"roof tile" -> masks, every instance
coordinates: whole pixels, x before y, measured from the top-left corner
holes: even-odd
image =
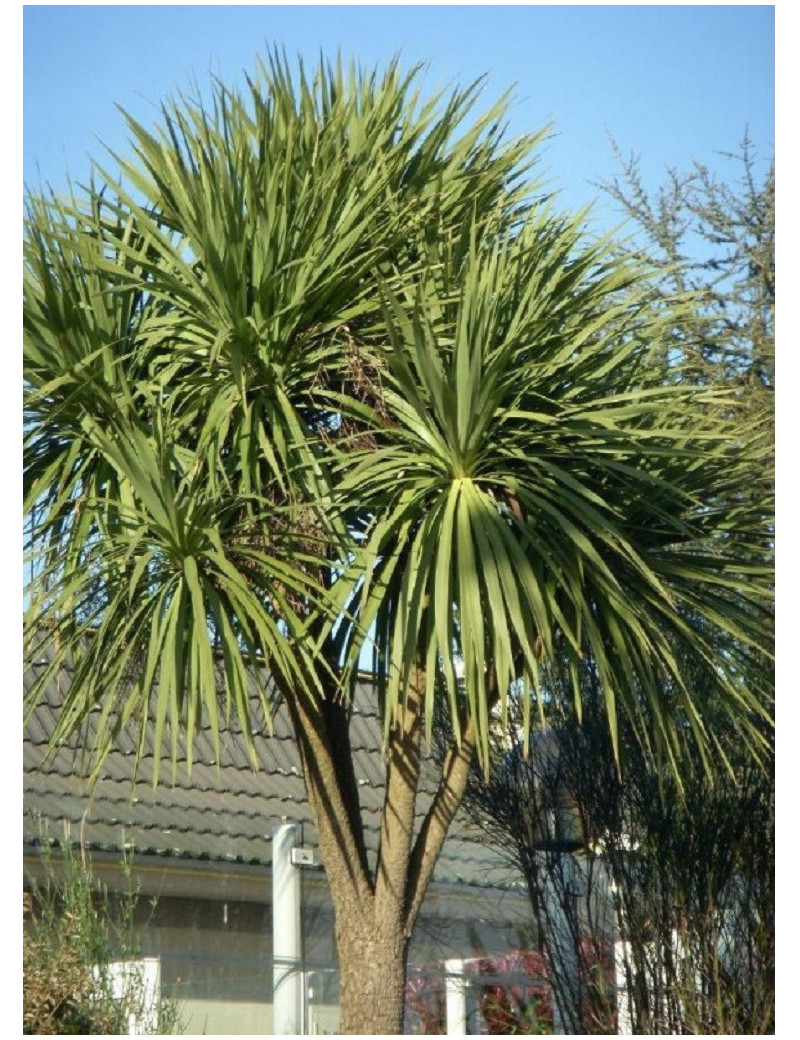
[[[220,732],[220,751],[217,755],[208,727],[201,727],[195,740],[191,774],[187,774],[185,741],[181,736],[177,769],[168,761],[162,761],[158,785],[152,783],[155,762],[152,725],[147,725],[141,758],[135,770],[138,734],[123,733],[105,760],[93,789],[87,783],[91,762],[79,752],[79,737],[46,756],[46,751],[69,680],[67,672],[56,675],[28,721],[24,737],[24,841],[30,845],[59,837],[65,821],[72,829],[82,827],[83,842],[90,849],[119,852],[127,844],[148,855],[260,864],[270,863],[272,830],[284,820],[303,821],[305,842],[314,844],[316,840],[302,778],[300,761],[286,712],[278,707],[273,717],[274,735],[269,736],[254,682],[251,691],[256,731],[266,735],[256,741],[257,770],[253,768],[236,724]],[[355,691],[351,733],[368,850],[377,849],[385,770],[381,744],[381,722],[368,683],[359,683]],[[508,885],[508,867],[464,815],[458,815],[440,857],[435,880]],[[415,821],[420,824],[437,784],[431,768],[422,777]],[[24,676],[24,688],[29,689],[36,667]]]

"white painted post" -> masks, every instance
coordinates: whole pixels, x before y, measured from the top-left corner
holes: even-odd
[[[467,1036],[466,1023],[466,983],[463,960],[457,959],[453,959],[444,961],[446,1006],[446,1021],[447,1035]]]
[[[272,865],[273,957],[273,1035],[301,1035],[302,965],[300,898],[300,870],[291,862],[291,850],[299,844],[301,831],[299,823],[289,823],[277,827],[273,833]]]
[[[555,1035],[569,1035],[577,1024],[579,1005],[579,967],[571,916],[576,908],[564,906],[565,901],[574,901],[577,892],[578,878],[573,856],[564,852],[561,863],[563,875],[561,887],[548,883],[544,892],[547,903],[547,912],[551,928],[550,938],[553,954],[553,970],[558,976],[553,995],[554,1026],[553,1031]]]
[[[158,1032],[158,1003],[160,995],[160,959],[156,957],[147,957],[136,960],[109,963],[106,967],[111,986],[111,995],[113,999],[121,1001],[132,1001],[133,1005],[128,1012],[127,1035],[138,1035]],[[96,980],[100,978],[100,969],[96,966],[92,969]]]
[[[617,1035],[632,1035],[632,1019],[630,997],[627,981],[626,963],[629,961],[631,952],[629,942],[622,940],[617,940],[614,944],[615,976],[617,1009]]]

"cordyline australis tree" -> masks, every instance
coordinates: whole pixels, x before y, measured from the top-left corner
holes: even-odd
[[[674,764],[685,736],[661,687],[669,675],[692,738],[708,751],[701,707],[681,683],[674,645],[690,642],[712,676],[746,744],[758,749],[759,692],[740,683],[699,627],[682,621],[681,605],[744,642],[762,643],[762,572],[755,556],[761,517],[739,493],[761,451],[759,433],[731,421],[734,402],[724,391],[662,387],[647,358],[682,320],[679,308],[647,308],[640,297],[644,270],[582,240],[579,218],[559,217],[527,180],[540,135],[507,142],[501,104],[474,118],[477,87],[424,101],[412,75],[321,66],[311,81],[273,54],[243,95],[216,83],[210,105],[180,98],[164,107],[160,127],[150,132],[129,119],[134,157],[77,197],[29,197],[25,242],[26,512],[35,560],[25,646],[50,644],[54,663],[31,691],[32,702],[68,657],[75,667],[55,741],[96,711],[98,764],[121,728],[154,719],[156,737],[176,754],[178,737],[235,715],[253,746],[245,684],[255,673],[268,708],[273,683],[292,717],[335,909],[344,1033],[399,1033],[408,942],[474,756],[488,763],[488,735],[513,683],[539,713],[538,670],[558,639],[577,658],[589,645],[602,678],[609,726],[645,696],[657,722],[646,737]],[[377,860],[367,856],[348,734],[350,685],[366,639],[374,643],[377,694],[385,722],[386,793]],[[415,833],[414,820],[422,741],[440,700],[450,714],[453,736],[434,803]]]

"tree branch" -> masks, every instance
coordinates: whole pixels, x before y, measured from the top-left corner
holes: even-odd
[[[402,909],[405,896],[406,882],[412,846],[416,798],[420,771],[421,707],[425,678],[420,669],[415,669],[407,689],[405,706],[398,704],[390,738],[384,804],[382,814],[379,852],[375,876],[376,908],[379,915],[385,907],[391,906]]]
[[[447,753],[443,766],[441,782],[415,842],[409,865],[405,904],[406,908],[405,928],[407,936],[411,934],[435,866],[449,829],[465,793],[472,759],[475,749],[475,728],[473,720],[469,719],[463,728],[460,745],[453,743]]]
[[[352,758],[346,724],[342,725],[343,714],[332,711],[333,705],[298,693],[292,689],[282,688],[282,692],[291,718],[301,758],[306,789],[319,838],[326,872],[336,906],[356,902],[363,913],[371,908],[373,895],[362,831],[355,779],[352,775]]]

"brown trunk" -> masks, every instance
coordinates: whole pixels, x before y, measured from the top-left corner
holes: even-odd
[[[421,704],[425,677],[417,672],[407,691],[405,710],[398,710],[388,740],[385,796],[377,861],[372,871],[368,863],[345,711],[339,705],[297,696],[292,689],[284,690],[299,746],[309,800],[314,816],[336,917],[336,938],[340,975],[340,1034],[397,1035],[403,1032],[405,974],[409,942],[435,863],[465,789],[474,743],[473,725],[463,721],[461,747],[452,747],[445,760],[440,786],[418,834],[414,836],[415,803],[420,771]]]
[[[397,1035],[403,1033],[404,995],[406,963],[408,944],[399,915],[387,915],[381,921],[375,913],[362,917],[337,907],[337,944],[340,968],[340,1033],[350,1035]]]

